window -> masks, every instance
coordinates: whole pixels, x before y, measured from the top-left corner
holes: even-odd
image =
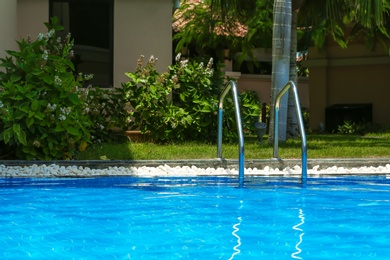
[[[102,87],[111,87],[113,80],[113,0],[50,0],[49,11],[50,17],[57,16],[61,25],[65,28],[63,33],[65,37],[70,32],[74,40],[74,51],[75,55],[74,62],[77,72],[81,72],[84,74],[93,74],[94,76],[90,83],[94,85],[98,85]]]
[[[236,66],[237,61],[233,59],[233,65],[234,71],[238,71],[242,73],[243,74],[252,74],[271,75],[272,73],[272,62],[258,61],[257,65],[253,62],[249,61],[243,61],[240,67],[236,69],[237,65]]]

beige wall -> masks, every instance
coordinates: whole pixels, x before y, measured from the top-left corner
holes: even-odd
[[[16,34],[17,39],[25,38],[29,36],[35,40],[39,33],[45,33],[47,30],[43,22],[47,22],[49,18],[49,0],[18,0],[17,13],[17,36]]]
[[[314,49],[309,50],[310,57],[305,65],[309,67],[310,73],[309,83],[310,85],[310,127],[313,129],[318,129],[320,123],[325,123],[325,108],[335,104],[348,104],[373,103],[373,123],[388,126],[390,125],[390,83],[389,79],[390,67],[390,61],[389,50],[378,44],[377,51],[369,51],[364,45],[352,44],[346,49],[342,49],[337,46],[330,46],[325,50],[321,52]]]
[[[14,50],[17,45],[15,41],[17,33],[17,0],[1,0],[0,3],[0,57],[4,57],[6,55],[5,50]]]
[[[237,82],[237,86],[239,91],[256,91],[262,103],[271,104],[271,75],[255,75],[241,74]],[[309,108],[309,85],[308,78],[300,77],[297,84],[299,97],[300,101],[301,107]]]
[[[134,71],[137,64],[137,60],[141,54],[145,56],[144,64],[152,55],[158,59],[157,66],[158,72],[165,72],[167,68],[172,62],[172,33],[171,24],[172,0],[115,0],[114,15],[115,19],[114,24],[115,28],[114,33],[114,86],[120,86],[121,83],[129,79],[123,74],[126,72]]]
[[[114,0],[114,86],[119,86],[124,82],[128,80],[124,73],[134,71],[137,60],[141,54],[145,55],[146,62],[152,54],[158,58],[157,69],[161,72],[166,71],[172,60],[172,37],[171,24],[172,4],[172,0]],[[14,41],[29,36],[35,39],[39,33],[44,33],[47,31],[44,23],[48,21],[49,9],[49,0],[0,0],[0,45],[1,57],[5,56],[4,50],[18,48]]]

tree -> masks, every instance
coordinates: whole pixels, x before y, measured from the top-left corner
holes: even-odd
[[[298,49],[297,25],[298,19],[298,15],[299,7],[301,3],[301,0],[292,0],[291,23],[291,37],[290,60],[290,67],[289,80],[297,83],[297,66],[296,57]],[[295,137],[299,135],[298,121],[296,113],[296,109],[294,99],[294,95],[292,91],[289,91],[288,96],[287,122],[287,137]]]
[[[260,47],[267,48],[271,48],[272,28],[272,0],[252,1],[252,4],[248,5],[239,9],[232,9],[228,12],[223,12],[219,9],[215,9],[208,3],[197,0],[187,0],[182,3],[179,9],[175,11],[173,18],[174,40],[177,40],[176,45],[176,52],[181,51],[182,47],[187,47],[194,53],[200,55],[208,54],[212,53],[214,57],[223,60],[226,56],[225,49],[229,49],[229,58],[233,58],[233,54],[242,53],[238,58],[240,64],[246,57],[252,57],[252,49]],[[245,9],[251,10],[249,12]]]
[[[306,0],[302,0],[299,5],[298,26],[306,28],[310,38],[316,47],[321,47],[325,45],[329,35],[332,39],[342,47],[346,48],[348,42],[357,36],[363,36],[369,48],[375,48],[376,43],[385,38],[389,38],[389,22],[390,0],[328,0],[324,1]],[[346,26],[352,27],[349,33],[349,37],[345,37],[345,32]]]
[[[274,25],[273,23],[272,52],[272,62],[271,107],[271,117],[269,129],[270,134],[274,132],[273,125],[274,127],[274,117],[275,99],[280,91],[289,80],[291,39],[291,18],[292,14],[291,9],[291,0],[274,0],[273,17]],[[280,102],[279,119],[280,117],[279,128],[279,140],[286,140],[287,120],[287,109],[288,101],[287,96],[284,96]],[[269,134],[269,140],[273,140],[273,135]]]
[[[308,40],[305,44],[301,39],[301,47],[304,46],[303,49],[307,49],[309,44],[314,44],[315,47],[321,48],[325,45],[328,38],[332,38],[341,48],[346,48],[349,41],[351,41],[356,37],[362,36],[365,40],[368,48],[374,49],[377,43],[389,38],[388,28],[390,28],[388,12],[389,12],[389,0],[370,0],[366,1],[354,0],[349,1],[339,0],[316,1],[314,0],[292,0],[292,30],[291,35],[292,39],[290,76],[290,80],[296,82],[295,60],[294,53],[297,53],[297,27],[300,27],[299,33],[309,34],[300,38]],[[295,102],[290,98],[292,93],[290,92],[288,106],[287,132],[289,136],[298,136],[297,120],[295,113]]]
[[[297,18],[297,25],[305,29],[308,38],[315,46],[320,47],[324,46],[329,36],[342,47],[347,47],[348,39],[357,35],[362,35],[370,48],[375,48],[377,42],[384,38],[389,38],[389,22],[390,0],[326,0],[322,1],[314,0],[274,0],[274,18],[273,16],[274,25],[273,44],[280,44],[280,42],[289,43],[291,47],[291,53],[296,53],[296,26],[291,27],[291,21],[296,12]],[[256,5],[257,2],[263,2],[267,0],[248,0],[244,1],[230,0],[209,0],[210,5],[215,10],[219,10],[223,13],[240,13],[244,10],[248,10],[247,15],[257,15],[247,8]],[[273,46],[273,61],[280,64],[273,64],[273,68],[279,70],[285,70],[285,60],[287,56],[285,50],[281,51],[281,46]],[[285,140],[286,136],[286,124],[287,116],[283,115],[285,112],[281,110],[281,117],[280,140]],[[278,74],[273,76],[272,91],[274,96],[281,83],[273,81],[281,80],[287,82],[286,77]],[[352,25],[352,29],[350,32],[350,38],[345,38],[345,29],[346,25]],[[295,74],[293,70],[286,70],[284,73],[294,78]],[[273,137],[273,129],[270,129],[269,137]],[[290,33],[285,32],[286,27],[290,27]],[[284,41],[276,38],[285,36]],[[271,113],[271,126],[274,119]],[[283,15],[290,20],[283,20]],[[292,57],[292,65],[296,59]],[[270,101],[275,102],[274,97]],[[275,103],[270,106],[274,107]]]

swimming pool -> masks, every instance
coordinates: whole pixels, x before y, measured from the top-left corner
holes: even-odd
[[[256,177],[247,177],[243,188],[237,188],[237,178],[223,177],[198,177],[148,178],[126,177],[75,178],[0,178],[0,259],[22,259],[26,258],[45,259],[222,259],[342,259],[349,257],[356,259],[388,259],[390,255],[390,180],[385,176],[353,177],[308,178],[307,187],[302,187],[298,178]]]

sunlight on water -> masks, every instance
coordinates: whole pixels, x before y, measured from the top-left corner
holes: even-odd
[[[238,188],[236,178],[224,177],[193,177],[149,178],[127,177],[70,178],[0,178],[0,259],[25,259],[30,257],[37,259],[169,259],[348,259],[390,259],[390,180],[385,176],[349,176],[345,177],[309,178],[304,188],[297,178],[247,177],[243,188]]]
[[[241,224],[241,217],[238,217],[237,219],[238,221],[239,222],[234,225],[233,226],[234,231],[232,233],[233,236],[237,238],[237,245],[234,246],[233,249],[235,251],[229,259],[230,260],[232,260],[235,256],[236,255],[240,254],[240,252],[241,252],[239,248],[241,244],[241,239],[239,235],[237,233],[239,230],[238,226]]]
[[[295,259],[302,259],[302,257],[298,256],[302,251],[299,247],[303,240],[303,237],[304,233],[302,228],[299,227],[304,224],[304,215],[302,209],[299,209],[299,214],[298,218],[300,218],[301,222],[298,224],[292,227],[292,229],[296,230],[301,232],[299,236],[299,241],[296,245],[295,248],[297,251],[291,254],[291,257]]]
[[[235,256],[239,254],[240,254],[241,250],[239,248],[241,245],[241,239],[239,235],[237,234],[239,230],[238,226],[242,225],[241,224],[242,218],[240,215],[237,219],[238,221],[238,223],[234,224],[233,227],[234,231],[232,233],[233,236],[237,238],[237,246],[236,244],[233,248],[234,252],[230,258],[228,259],[230,260],[234,259]],[[237,209],[241,210],[243,206],[243,202],[244,201],[240,200],[240,207]]]

